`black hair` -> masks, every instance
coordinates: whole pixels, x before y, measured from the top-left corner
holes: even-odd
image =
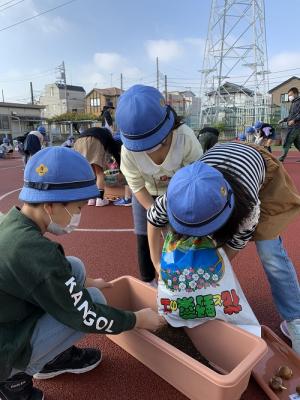
[[[219,172],[221,172],[224,178],[230,185],[233,193],[235,202],[233,210],[229,218],[223,226],[222,226],[216,231],[206,236],[211,236],[215,240],[217,248],[223,246],[239,231],[239,227],[244,220],[249,216],[253,209],[255,205],[253,198],[250,194],[246,187],[240,183],[238,176],[221,167],[215,167]],[[179,234],[170,224],[170,229],[172,233],[177,235],[178,239],[186,237],[188,235]]]
[[[169,106],[174,115],[174,124],[171,130],[171,131],[174,130],[178,129],[180,126],[184,124],[184,120],[182,116],[178,116],[175,110],[170,106]]]
[[[207,132],[210,133],[212,133],[216,135],[217,136],[219,136],[220,133],[218,129],[213,127],[206,127],[202,128],[199,132],[199,135]]]
[[[297,87],[293,87],[289,89],[288,92],[289,94],[289,92],[293,92],[294,94],[298,96],[299,95],[299,91]]]

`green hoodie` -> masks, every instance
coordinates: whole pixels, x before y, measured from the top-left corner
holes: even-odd
[[[136,322],[135,313],[116,309],[107,305],[93,303],[88,291],[77,284],[75,279],[72,275],[71,267],[65,256],[61,245],[44,237],[36,224],[21,213],[18,208],[12,208],[0,222],[0,369],[0,379],[6,379],[12,368],[24,370],[29,362],[32,351],[30,341],[36,323],[43,314],[47,313],[60,322],[75,330],[89,333],[116,334],[133,328]]]

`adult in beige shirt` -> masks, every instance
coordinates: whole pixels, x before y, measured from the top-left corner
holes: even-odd
[[[150,257],[147,235],[147,222],[146,211],[153,203],[156,197],[166,192],[169,181],[178,169],[199,159],[202,154],[201,146],[192,130],[187,126],[170,106],[166,104],[164,98],[158,90],[152,87],[141,85],[134,85],[121,96],[116,111],[116,121],[121,133],[123,145],[121,152],[121,169],[133,193],[133,214],[135,233],[137,237],[138,257],[141,279],[156,287],[155,270]]]

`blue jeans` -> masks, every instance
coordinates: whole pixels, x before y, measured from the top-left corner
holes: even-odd
[[[256,247],[261,261],[268,278],[270,284],[274,302],[282,318],[289,321],[300,318],[300,288],[299,283],[295,269],[284,248],[280,236],[277,239],[271,240],[256,241]]]
[[[42,370],[44,366],[62,352],[69,348],[83,337],[85,333],[77,331],[59,322],[48,314],[44,314],[38,321],[33,332],[31,339],[32,353],[30,361],[25,371],[27,374],[32,375]],[[67,258],[71,265],[72,269],[72,274],[80,286],[83,287],[85,282],[86,274],[84,265],[81,260],[76,257],[69,256]],[[101,291],[96,288],[92,287],[87,289],[94,303],[106,304],[106,300]],[[13,369],[11,375],[11,376],[21,371]]]

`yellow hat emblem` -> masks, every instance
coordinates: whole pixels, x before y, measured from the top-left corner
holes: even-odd
[[[36,168],[36,172],[37,172],[39,176],[43,176],[44,175],[48,172],[48,168],[43,164],[41,164]]]
[[[221,194],[225,197],[227,194],[227,190],[223,185],[220,190]]]

